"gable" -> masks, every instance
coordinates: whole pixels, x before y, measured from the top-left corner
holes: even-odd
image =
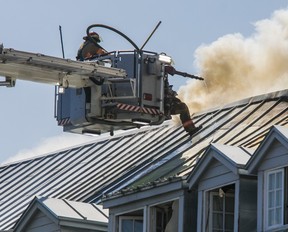
[[[59,231],[60,232],[60,227],[56,224],[41,211],[39,210],[38,209],[32,217],[31,217],[29,221],[25,227],[22,231],[24,232],[43,231],[43,232],[48,231],[46,232],[51,231],[55,232]]]
[[[255,173],[258,171],[272,169],[278,167],[282,167],[288,163],[288,136],[287,138],[288,130],[286,127],[280,126],[273,126],[266,137],[262,142],[259,147],[256,151],[247,165],[248,173]]]
[[[251,153],[246,150],[236,146],[225,145],[221,144],[216,144],[212,143],[208,149],[196,165],[193,170],[190,174],[188,178],[189,187],[192,188],[195,184],[200,183],[200,186],[197,187],[201,189],[201,184],[203,184],[203,189],[207,189],[215,183],[222,185],[225,183],[233,181],[237,179],[240,171],[251,157]]]
[[[217,186],[232,182],[240,178],[239,177],[239,176],[234,174],[233,172],[224,165],[214,158],[212,158],[208,165],[206,167],[199,180],[198,185],[198,190],[204,190],[216,187]]]
[[[288,164],[288,148],[281,143],[277,140],[275,139],[268,149],[266,150],[264,155],[261,161],[258,166],[258,171],[261,171],[271,169],[285,165],[287,166]]]

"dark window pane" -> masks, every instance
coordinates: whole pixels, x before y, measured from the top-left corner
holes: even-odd
[[[143,230],[143,220],[135,220],[134,224],[134,228],[135,228],[134,232],[142,232]]]
[[[133,232],[133,220],[127,219],[123,219],[122,222],[122,231],[129,232]]]
[[[223,227],[223,217],[222,213],[218,214],[217,213],[213,213],[213,229],[222,229]]]

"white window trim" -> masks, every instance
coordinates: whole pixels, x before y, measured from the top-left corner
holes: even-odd
[[[264,210],[263,214],[265,219],[264,222],[264,226],[265,230],[272,230],[284,226],[284,190],[285,188],[284,183],[285,185],[284,178],[285,175],[284,168],[280,168],[280,169],[269,170],[265,172],[265,176],[264,195]],[[269,178],[268,178],[270,174],[274,174],[279,172],[283,173],[282,174],[282,200],[281,198],[282,204],[282,213],[281,222],[278,224],[271,226],[268,225],[268,199],[269,201],[268,194],[268,188],[269,184],[268,182]]]

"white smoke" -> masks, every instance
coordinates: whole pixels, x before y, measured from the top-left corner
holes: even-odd
[[[189,107],[193,112],[222,105],[226,103],[252,96],[288,88],[288,10],[279,10],[274,12],[271,18],[259,21],[254,24],[255,28],[255,33],[246,39],[240,34],[232,34],[226,35],[209,45],[202,45],[195,51],[196,64],[201,76],[205,78],[205,84],[201,82],[190,81],[179,89],[179,96]]]
[[[43,139],[39,144],[39,145],[33,148],[29,149],[24,149],[20,151],[15,155],[11,157],[1,164],[5,164],[21,160],[33,158],[43,154],[52,153],[62,149],[67,149],[67,147],[72,147],[94,141],[98,138],[97,137],[81,135],[71,134],[66,133],[68,134],[63,134],[61,135]]]

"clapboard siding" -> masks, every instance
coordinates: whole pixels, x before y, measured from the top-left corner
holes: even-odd
[[[43,213],[43,212],[39,211],[31,218],[30,222],[23,232],[40,232],[38,231],[45,232],[59,232],[61,231],[59,227],[49,218]]]
[[[228,170],[227,168],[222,168],[225,166],[214,158],[207,167],[207,169],[203,175],[201,179],[205,181],[207,179],[214,178],[215,176],[219,176],[224,174],[229,171]]]
[[[288,166],[288,149],[285,147],[279,142],[275,140],[271,146],[266,153],[266,155],[264,156],[262,161],[260,165],[259,166],[258,171],[262,171],[272,169],[281,167],[286,166]]]
[[[219,185],[223,185],[223,183],[227,183],[232,182],[238,179],[238,177],[234,174],[225,166],[221,163],[215,159],[213,159],[210,164],[211,165],[208,165],[206,170],[201,177],[201,180],[199,181],[198,190],[203,191],[201,190],[206,190]]]

